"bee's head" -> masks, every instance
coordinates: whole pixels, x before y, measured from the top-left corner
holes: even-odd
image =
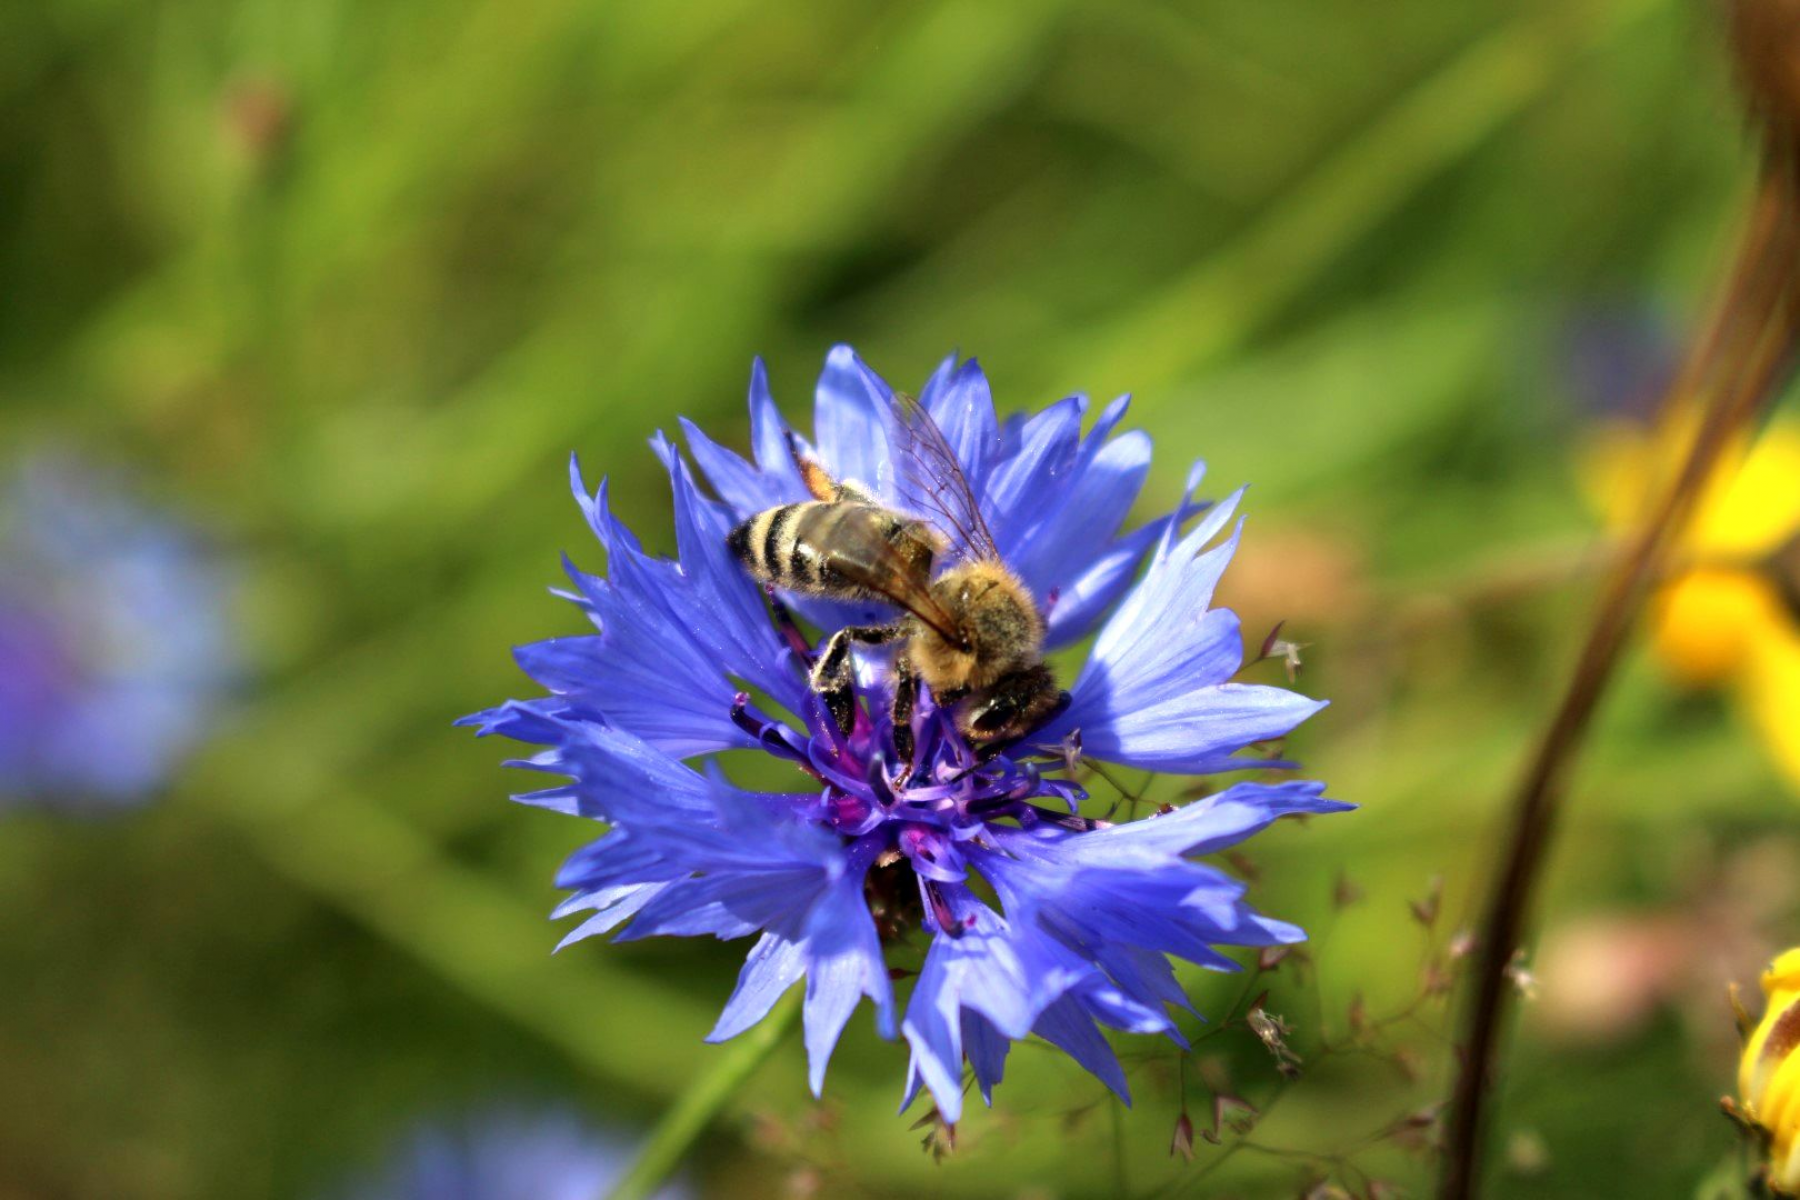
[[[991,686],[974,692],[958,703],[955,715],[957,727],[967,741],[976,745],[1015,738],[1029,733],[1047,719],[1062,705],[1063,696],[1049,667],[1040,662],[1034,666],[1005,675]]]

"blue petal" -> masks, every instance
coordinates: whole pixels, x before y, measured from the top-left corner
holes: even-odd
[[[1090,658],[1071,691],[1072,705],[1036,738],[1049,746],[1078,729],[1084,751],[1096,758],[1155,770],[1194,774],[1241,767],[1234,755],[1249,745],[1281,736],[1325,705],[1279,688],[1228,683],[1243,663],[1238,620],[1227,610],[1207,610],[1217,583],[1236,546],[1237,531],[1220,545],[1206,548],[1234,513],[1241,491],[1214,508],[1178,543],[1170,528],[1144,577],[1102,629]]]
[[[943,948],[951,939],[935,939],[915,984],[901,1029],[912,1050],[910,1073],[929,1090],[943,1119],[952,1124],[960,1120],[962,1103],[960,1074],[962,1055],[961,1009],[950,953]]]
[[[1085,636],[1128,588],[1147,549],[1157,540],[1170,517],[1116,540],[1102,553],[1073,574],[1064,576],[1042,596],[1046,611],[1046,644],[1051,650],[1068,645]]]
[[[680,423],[691,453],[714,490],[732,510],[735,517],[741,520],[765,509],[801,498],[803,492],[783,493],[783,480],[762,471],[733,452],[715,442],[692,422],[683,417]]]
[[[887,386],[862,363],[850,346],[840,344],[831,348],[817,386],[814,419],[816,448],[824,464],[838,479],[857,482],[891,500],[894,493],[888,429],[890,416]]]
[[[604,894],[613,898],[607,904],[589,903],[588,907],[598,909],[593,915],[563,937],[556,947],[559,951],[577,942],[613,931],[640,911],[667,885],[652,883],[632,885],[608,890]],[[573,897],[584,902],[593,901],[593,896]],[[560,906],[556,915],[564,915],[565,908]]]
[[[1161,1006],[1139,1002],[1121,988],[1114,986],[1095,975],[1070,993],[1092,1017],[1102,1024],[1127,1032],[1142,1034],[1164,1034],[1179,1045],[1185,1046],[1186,1042]]]
[[[705,777],[625,730],[573,723],[562,751],[565,767],[574,777],[584,815],[598,816],[626,829],[633,841],[690,870],[713,873],[814,868],[827,873],[841,869],[845,854],[839,838],[796,815],[797,797],[747,792]]]
[[[554,639],[516,651],[523,668],[546,685],[602,713],[680,757],[755,742],[729,720],[735,688],[721,666],[721,651],[695,638],[695,615],[708,601],[678,564],[644,554],[633,536],[612,518],[604,485],[590,500],[576,464],[571,464],[572,480],[591,527],[608,550],[610,578],[602,579],[568,568],[583,605],[602,630],[596,639]],[[760,674],[754,649],[725,661]]]
[[[530,744],[551,745],[561,740],[571,715],[570,707],[557,697],[523,701],[509,700],[494,708],[459,718],[454,724],[477,729],[477,736],[499,735]]]
[[[1192,499],[1204,475],[1204,464],[1196,463],[1192,468],[1180,502],[1172,512],[1110,543],[1102,553],[1058,583],[1047,613],[1047,642],[1052,648],[1065,645],[1087,634],[1126,592],[1146,551],[1186,524],[1188,520],[1211,505],[1207,502]]]
[[[615,940],[625,942],[651,936],[711,936],[724,940],[748,936],[775,924],[803,898],[820,893],[826,877],[817,867],[771,871],[746,871],[708,875],[668,884]]]
[[[1280,688],[1256,685],[1223,684],[1208,688],[1195,688],[1155,704],[1140,701],[1120,703],[1109,695],[1082,707],[1080,714],[1084,752],[1095,758],[1150,770],[1195,774],[1243,769],[1247,764],[1237,753],[1251,744],[1281,737],[1326,705],[1324,701],[1314,701]]]
[[[618,893],[649,883],[665,883],[690,874],[691,868],[668,860],[653,846],[623,830],[614,829],[596,841],[580,848],[570,855],[556,875],[556,886],[578,893],[554,910],[553,917],[560,918],[572,912],[612,903]]]
[[[1176,541],[1173,530],[1168,530],[1144,577],[1109,620],[1094,645],[1093,662],[1106,664],[1119,674],[1128,664],[1141,674],[1154,674],[1168,656],[1153,653],[1164,645],[1163,631],[1154,624],[1159,619],[1177,615],[1192,623],[1207,614],[1214,591],[1236,548],[1237,530],[1222,544],[1209,547],[1231,520],[1242,497],[1242,488],[1211,508],[1193,529]],[[1220,676],[1206,682],[1223,682]]]
[[[1038,498],[1039,505],[1053,505],[1030,531],[1011,563],[1033,589],[1044,592],[1080,574],[1091,561],[1105,551],[1130,510],[1148,473],[1151,456],[1150,438],[1140,431],[1132,431],[1084,454],[1066,482]]]
[[[681,576],[689,586],[682,591],[676,617],[688,624],[690,639],[711,656],[715,672],[727,673],[770,695],[792,711],[799,711],[809,693],[804,680],[804,665],[797,662],[791,649],[773,627],[760,589],[730,552],[726,540],[732,524],[728,516],[706,505],[677,458],[670,466]]]
[[[1163,1012],[1168,1003],[1190,1007],[1161,956],[1170,954],[1216,970],[1238,969],[1214,945],[1261,946],[1303,939],[1299,928],[1262,917],[1242,902],[1243,886],[1211,867],[1191,861],[1185,855],[1215,851],[1252,834],[1284,814],[1338,812],[1349,806],[1325,799],[1318,784],[1293,782],[1276,785],[1245,783],[1167,815],[1078,834],[1055,827],[991,831],[993,846],[969,849],[970,863],[992,883],[1014,925],[1039,927],[1103,971],[1109,986],[1083,979],[1075,989],[1093,1014],[1120,1028],[1174,1033]]]
[[[759,469],[773,482],[771,486],[773,493],[789,501],[805,497],[806,491],[796,466],[787,440],[788,428],[775,404],[769,387],[766,368],[759,356],[754,360],[749,395],[752,449]]]
[[[1001,1082],[1011,1041],[986,1018],[976,1011],[965,1009],[962,1015],[962,1029],[964,1053],[971,1066],[985,1102],[991,1106],[993,1088]]]
[[[1024,421],[1019,427],[1019,446],[1015,453],[1004,456],[991,473],[986,490],[986,515],[1003,556],[1012,562],[1024,546],[1027,535],[1042,519],[1046,497],[1057,497],[1076,465],[1084,403],[1080,397],[1069,397]]]
[[[1070,855],[1078,860],[1085,856],[1104,857],[1127,845],[1148,845],[1176,855],[1212,854],[1248,837],[1284,815],[1325,814],[1352,810],[1354,806],[1324,797],[1324,785],[1310,781],[1288,781],[1272,784],[1249,781],[1236,784],[1213,796],[1196,800],[1172,812],[1096,831],[1101,835],[1090,840],[1066,842]]]
[[[1084,440],[1079,427],[1086,400],[1071,396],[1020,426],[1018,450],[997,464],[985,499],[989,520],[1003,555],[1047,610],[1049,643],[1053,648],[1084,636],[1104,611],[1123,592],[1144,552],[1168,523],[1169,517],[1126,537],[1114,540],[1142,486],[1150,460],[1150,440],[1139,431],[1112,440],[1109,436],[1126,409],[1125,397],[1110,405]]]
[[[751,951],[740,974],[737,985],[707,1041],[720,1042],[736,1036],[761,1021],[785,992],[805,974],[804,944],[770,931],[765,934]]]
[[[913,1086],[922,1083],[931,1093],[944,1119],[954,1124],[961,1116],[961,1075],[967,1014],[980,1017],[984,1039],[989,1030],[1000,1039],[1025,1038],[1044,1009],[1074,987],[1099,981],[1093,968],[1033,927],[1015,925],[1001,918],[961,885],[940,885],[940,892],[955,918],[964,923],[960,936],[935,935],[907,1008],[901,1030],[912,1049]],[[1005,1054],[983,1040],[981,1071],[991,1071],[989,1086],[997,1077]]]
[[[604,486],[590,499],[575,463],[571,479],[590,524],[609,552],[609,578],[602,579],[568,568],[580,603],[601,628],[599,635],[555,639],[518,648],[516,655],[523,669],[568,704],[594,712],[680,757],[755,744],[730,718],[734,697],[744,682],[790,707],[805,703],[806,689],[790,650],[770,625],[760,593],[725,547],[726,515],[697,493],[681,461],[671,451],[668,456],[681,562],[651,557],[611,514]]]
[[[1091,947],[1096,962],[1124,995],[1133,997],[1147,1009],[1154,1012],[1161,1012],[1170,1004],[1193,1013],[1197,1010],[1177,979],[1169,959],[1162,954],[1119,943]],[[1179,1032],[1166,1021],[1160,1031],[1180,1040]]]
[[[894,1004],[892,988],[874,922],[864,895],[864,877],[876,846],[872,841],[867,850],[853,856],[851,866],[814,907],[807,924],[807,992],[804,1015],[804,1032],[809,1061],[809,1082],[815,1096],[820,1095],[829,1058],[849,1017],[865,994],[876,1004],[878,1030],[885,1038],[894,1036]]]
[[[1032,1031],[1065,1051],[1083,1067],[1098,1078],[1129,1107],[1131,1101],[1128,1086],[1119,1062],[1087,1011],[1073,997],[1066,997],[1047,1007]]]

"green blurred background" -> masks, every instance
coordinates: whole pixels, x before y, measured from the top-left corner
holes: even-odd
[[[743,946],[586,943],[552,960],[553,867],[593,830],[508,803],[498,747],[449,728],[454,717],[525,689],[506,648],[580,627],[579,614],[550,595],[560,550],[601,565],[564,485],[567,453],[612,478],[623,517],[667,549],[666,485],[644,440],[686,414],[741,448],[749,358],[765,355],[782,405],[803,421],[826,345],[845,339],[899,385],[916,385],[949,349],[980,355],[1003,410],[1128,391],[1159,452],[1147,499],[1166,508],[1196,456],[1219,491],[1249,480],[1251,524],[1230,593],[1256,637],[1279,617],[1308,648],[1302,688],[1337,701],[1290,748],[1360,814],[1273,832],[1252,846],[1259,905],[1315,928],[1316,981],[1275,985],[1302,1052],[1363,993],[1371,1014],[1401,1009],[1418,989],[1423,937],[1406,904],[1447,879],[1439,939],[1471,912],[1504,790],[1568,663],[1589,593],[1567,564],[1595,535],[1577,470],[1595,399],[1571,369],[1571,346],[1593,322],[1677,330],[1704,298],[1751,168],[1711,9],[1685,0],[853,4],[559,0],[39,1],[0,12],[0,453],[56,443],[132,469],[155,498],[190,514],[238,557],[249,678],[216,736],[153,807],[105,822],[12,814],[0,826],[0,1197],[304,1197],[374,1161],[419,1118],[502,1098],[566,1099],[600,1118],[642,1127],[718,1052],[699,1042],[732,984]],[[1543,911],[1570,967],[1529,1008],[1499,1123],[1495,1194],[1683,1196],[1734,1144],[1713,1104],[1734,1070],[1724,987],[1794,929],[1792,797],[1721,701],[1680,694],[1635,660],[1594,737]],[[1020,1050],[995,1114],[973,1113],[956,1156],[936,1165],[894,1112],[906,1059],[856,1018],[816,1110],[790,1045],[701,1144],[690,1170],[720,1195],[1085,1196],[1132,1194],[1291,1196],[1306,1164],[1256,1151],[1170,1159],[1173,1053],[1127,1042],[1140,1101],[1115,1129],[1093,1081],[1049,1054]],[[1255,1140],[1329,1153],[1444,1092],[1443,1005],[1395,1028],[1415,1061],[1336,1055],[1282,1095]],[[1216,1053],[1253,1103],[1272,1094],[1269,1058],[1245,1038]],[[1650,939],[1679,969],[1643,985],[1614,951]],[[1425,1160],[1379,1145],[1369,1169],[1421,1187]],[[1224,1009],[1238,983],[1196,979],[1203,1006]],[[1334,911],[1341,876],[1364,895]]]

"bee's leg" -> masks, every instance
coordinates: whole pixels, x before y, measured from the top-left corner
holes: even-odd
[[[798,625],[791,610],[780,598],[774,584],[765,584],[763,590],[771,610],[776,628],[788,645],[802,662],[810,666],[813,661],[812,649],[809,641]]]
[[[895,688],[891,709],[892,737],[902,782],[910,776],[913,769],[915,742],[911,723],[917,697],[919,682],[909,655],[903,649],[895,654]]]
[[[879,505],[880,501],[867,487],[852,480],[834,480],[821,464],[804,453],[796,435],[791,430],[786,435],[790,455],[809,494],[818,501]]]
[[[904,636],[905,627],[900,623],[877,626],[848,626],[837,631],[826,641],[811,672],[810,679],[812,689],[822,700],[841,733],[847,736],[854,727],[854,677],[850,652],[852,643],[871,645],[885,644]]]
[[[803,484],[814,499],[822,501],[830,501],[837,498],[838,486],[821,464],[804,453],[798,438],[791,430],[785,435],[790,455]]]

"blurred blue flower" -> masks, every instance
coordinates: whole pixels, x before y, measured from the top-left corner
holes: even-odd
[[[1207,606],[1237,541],[1236,494],[1213,506],[1193,503],[1196,469],[1180,509],[1132,533],[1119,533],[1149,469],[1150,441],[1141,431],[1114,435],[1126,401],[1107,406],[1084,437],[1085,399],[1074,396],[1034,416],[999,422],[979,366],[947,359],[919,394],[957,454],[1004,557],[1045,608],[1052,647],[1099,632],[1064,711],[1020,745],[980,759],[927,696],[915,716],[918,770],[900,779],[887,716],[892,683],[880,662],[862,662],[856,728],[844,737],[808,689],[802,646],[772,621],[764,595],[726,548],[727,531],[757,510],[807,497],[759,362],[750,387],[753,464],[684,423],[690,450],[719,498],[702,495],[676,449],[656,439],[673,488],[678,559],[650,556],[572,469],[576,497],[609,558],[606,579],[568,567],[574,600],[601,631],[519,647],[520,666],[552,694],[464,718],[480,729],[546,748],[520,765],[569,779],[518,800],[605,821],[611,830],[568,860],[557,882],[574,893],[557,914],[592,913],[563,943],[616,930],[621,941],[657,935],[759,937],[711,1039],[727,1039],[760,1021],[790,986],[805,978],[804,1029],[815,1093],[845,1023],[866,995],[883,1036],[904,1035],[912,1051],[908,1101],[923,1084],[948,1122],[960,1119],[964,1059],[989,1102],[1011,1042],[1038,1033],[1126,1097],[1126,1080],[1099,1027],[1181,1037],[1168,1006],[1192,1008],[1168,956],[1224,971],[1237,968],[1213,947],[1296,942],[1303,931],[1253,912],[1238,881],[1190,857],[1224,849],[1287,814],[1340,811],[1316,783],[1242,783],[1163,815],[1119,825],[1077,814],[1084,793],[1067,771],[1075,754],[1149,770],[1195,774],[1269,765],[1239,752],[1287,733],[1322,704],[1276,687],[1232,683],[1243,657],[1236,616]],[[812,452],[836,478],[860,481],[895,508],[925,512],[891,462],[893,394],[847,347],[835,348],[818,385]],[[709,760],[698,770],[683,760],[724,750],[758,748],[794,765],[801,789],[776,795],[739,789]],[[924,936],[923,960],[901,1016],[884,950]],[[794,605],[825,631],[875,614],[796,597]]]
[[[573,1113],[496,1110],[453,1124],[427,1126],[416,1133],[384,1170],[339,1195],[345,1200],[594,1200],[607,1194],[632,1161],[634,1148],[623,1136],[591,1127]],[[672,1183],[657,1193],[659,1200],[684,1200],[690,1194],[684,1186]]]
[[[1639,424],[1651,421],[1676,372],[1680,339],[1671,322],[1649,305],[1590,305],[1574,313],[1562,328],[1561,367],[1568,387],[1581,415],[1593,418],[1621,420]]]
[[[0,806],[31,803],[77,810],[115,808],[148,799],[204,731],[232,670],[235,648],[226,617],[224,576],[192,532],[167,516],[140,507],[95,469],[72,459],[45,457],[25,461],[0,494]]]

